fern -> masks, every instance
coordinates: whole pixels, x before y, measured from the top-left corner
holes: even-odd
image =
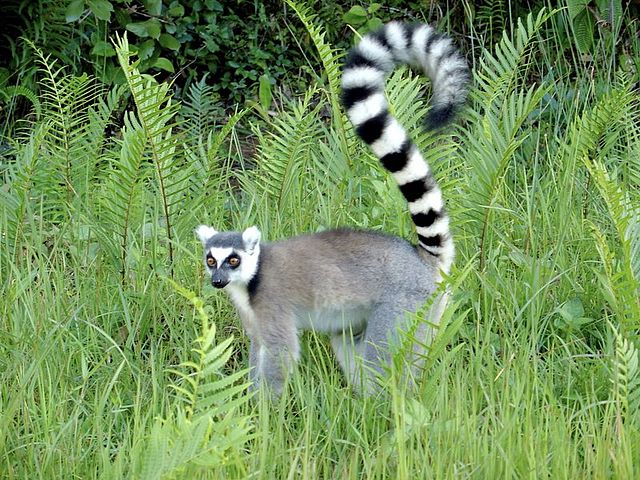
[[[218,414],[230,412],[249,398],[243,395],[236,400],[228,400],[245,391],[249,384],[240,380],[247,375],[247,370],[241,370],[228,376],[222,376],[220,372],[233,353],[231,346],[234,337],[228,338],[215,346],[216,330],[215,323],[209,322],[209,316],[203,300],[190,291],[171,281],[174,289],[192,303],[201,322],[202,332],[196,341],[199,347],[192,350],[197,356],[198,362],[183,362],[181,370],[172,369],[168,370],[180,379],[179,385],[174,384],[170,386],[178,393],[186,412],[187,419],[209,414],[214,408]],[[214,382],[202,383],[212,377],[216,377]]]
[[[464,141],[466,145],[467,159],[473,172],[467,197],[469,219],[476,228],[480,254],[480,269],[484,268],[491,215],[495,203],[500,191],[501,182],[517,150],[529,134],[529,130],[523,127],[530,114],[538,107],[543,96],[552,87],[548,86],[533,86],[526,90],[518,87],[521,70],[527,67],[526,61],[536,35],[549,15],[542,9],[535,18],[530,14],[526,20],[526,26],[520,19],[513,42],[505,34],[493,53],[486,52],[480,63],[480,68],[474,76],[478,87],[471,94],[477,106],[470,111],[470,126],[464,132]],[[485,206],[482,211],[478,212],[477,205]]]
[[[308,161],[311,153],[316,147],[320,130],[319,113],[325,102],[320,101],[315,106],[311,105],[316,90],[311,89],[305,95],[304,99],[294,103],[291,111],[286,110],[272,121],[273,132],[265,134],[256,128],[256,133],[259,142],[258,153],[260,160],[259,171],[240,177],[245,189],[253,194],[254,198],[260,198],[268,203],[272,203],[280,211],[286,211],[288,206],[298,204],[304,190],[308,188]]]
[[[174,255],[174,231],[173,227],[174,210],[178,213],[178,204],[183,198],[184,191],[188,188],[188,179],[190,175],[190,168],[181,164],[177,150],[180,145],[172,130],[176,127],[174,118],[179,108],[178,104],[172,102],[168,84],[159,84],[151,78],[141,75],[138,69],[139,60],[130,62],[132,56],[126,35],[116,41],[116,51],[136,108],[137,116],[145,133],[156,176],[159,199],[163,214],[167,238],[168,255],[171,274],[173,275]]]
[[[125,113],[119,157],[111,159],[112,169],[106,181],[100,201],[101,210],[100,221],[101,228],[97,230],[105,250],[111,254],[119,271],[121,283],[124,284],[126,276],[127,256],[131,240],[131,232],[133,228],[135,210],[139,207],[140,199],[138,188],[143,177],[144,148],[147,140],[144,130],[135,116],[132,112]]]
[[[191,84],[185,96],[181,111],[186,121],[185,124],[188,125],[186,136],[190,143],[197,145],[202,144],[206,138],[213,125],[213,120],[222,116],[222,108],[214,102],[214,87],[206,84],[207,74],[205,74],[201,80]]]
[[[99,231],[101,243],[115,260],[121,281],[125,280],[127,273],[127,256],[131,246],[132,234],[141,224],[140,205],[144,203],[141,186],[150,181],[161,209],[161,223],[165,231],[169,271],[172,277],[174,270],[176,241],[191,234],[197,212],[211,196],[202,194],[203,187],[212,188],[222,196],[229,192],[221,187],[228,175],[217,157],[221,144],[246,111],[235,114],[219,132],[204,131],[210,127],[204,117],[209,108],[205,99],[193,99],[204,109],[197,114],[188,110],[185,133],[188,139],[195,139],[195,144],[183,143],[184,136],[176,133],[179,126],[175,119],[180,106],[172,101],[168,84],[159,84],[152,78],[140,74],[137,61],[132,62],[127,39],[125,37],[116,41],[116,49],[136,111],[125,113],[125,125],[118,155],[110,154],[108,158],[111,167],[108,178],[104,185],[100,205],[102,212],[102,227]],[[195,97],[206,95],[206,89],[200,85]],[[190,107],[198,110],[198,106],[192,103]]]
[[[193,293],[171,281],[173,287],[193,304],[202,326],[202,333],[196,341],[198,346],[193,350],[197,361],[184,361],[178,369],[169,370],[180,381],[170,386],[177,394],[177,402],[167,418],[156,420],[149,435],[138,447],[139,458],[135,455],[134,474],[135,478],[148,479],[179,476],[183,478],[191,478],[207,469],[223,466],[228,459],[228,451],[238,451],[249,439],[251,427],[247,416],[239,415],[238,411],[250,398],[245,392],[249,384],[242,382],[247,370],[238,371],[226,377],[220,371],[232,355],[231,338],[215,345],[216,331],[215,324],[211,323],[203,301]]]
[[[638,359],[638,352],[634,344],[626,338],[617,330],[613,324],[609,324],[612,330],[615,338],[615,354],[612,359],[612,372],[611,381],[613,385],[613,399],[617,405],[619,417],[624,421],[631,422],[639,426],[640,416],[640,367]]]
[[[40,98],[33,101],[38,118],[17,136],[15,144],[16,163],[7,172],[7,184],[11,187],[1,193],[7,205],[7,220],[11,241],[17,245],[27,223],[35,219],[47,224],[69,226],[68,219],[78,220],[91,202],[92,183],[97,165],[101,161],[105,140],[104,130],[119,99],[120,90],[114,90],[105,103],[100,98],[104,90],[98,82],[85,75],[78,77],[66,75],[64,67],[58,67],[56,61],[44,56],[40,50],[30,44],[38,59],[38,70],[42,76]],[[14,92],[23,94],[30,98],[29,90],[18,87]]]
[[[477,30],[487,32],[490,36],[489,40],[491,40],[504,31],[507,23],[507,6],[505,0],[488,0],[477,7],[477,15],[476,20],[480,28]]]
[[[91,114],[104,90],[100,83],[86,75],[77,77],[66,75],[63,67],[58,67],[56,61],[49,56],[45,57],[39,49],[31,45],[37,55],[39,70],[43,75],[41,87],[43,125],[46,130],[46,140],[41,153],[44,158],[43,167],[47,169],[49,181],[39,186],[46,201],[44,204],[50,220],[56,223],[71,216],[77,205],[77,201],[85,201],[90,191],[90,183],[97,160],[100,142],[107,119],[102,119],[104,123],[91,122]]]
[[[596,32],[606,25],[615,35],[619,32],[622,25],[623,9],[621,0],[602,0],[595,2],[594,6],[584,0],[567,0],[567,4],[569,16],[574,38],[580,52],[587,53],[592,51],[595,43],[596,36]]]
[[[607,94],[602,96],[594,106],[583,113],[572,125],[570,138],[576,139],[566,147],[568,153],[579,158],[586,168],[604,202],[615,232],[617,248],[614,257],[605,253],[610,249],[604,246],[605,237],[594,224],[592,228],[607,274],[600,280],[607,284],[606,290],[610,292],[609,302],[619,318],[622,335],[636,335],[640,326],[640,265],[638,253],[640,249],[640,206],[632,200],[629,193],[616,180],[612,179],[605,162],[616,145],[623,141],[628,125],[634,125],[639,119],[636,96],[627,87],[615,88]]]
[[[225,124],[215,131],[213,119],[222,117],[222,108],[214,103],[213,88],[206,84],[207,74],[201,80],[192,84],[187,93],[182,110],[185,120],[185,137],[184,151],[189,162],[193,167],[192,171],[194,176],[191,182],[191,191],[189,195],[189,210],[197,210],[207,199],[210,203],[217,204],[223,203],[231,194],[225,186],[229,176],[229,167],[219,158],[220,150],[234,130],[238,123],[250,110],[243,109],[228,117]],[[203,185],[210,191],[206,196],[202,194]],[[188,221],[194,220],[183,217]]]
[[[638,117],[637,112],[638,101],[634,94],[630,91],[628,86],[614,88],[609,92],[601,97],[591,109],[584,112],[571,126],[570,138],[575,139],[568,147],[571,154],[579,156],[589,156],[595,153],[602,157],[603,153],[609,153],[613,144],[617,143],[626,130],[627,123],[637,121]]]
[[[106,91],[104,96],[98,98],[96,103],[89,108],[88,114],[89,122],[86,129],[87,139],[87,148],[91,155],[95,155],[98,166],[94,176],[97,178],[101,173],[98,169],[105,165],[104,159],[112,145],[113,137],[108,133],[119,128],[120,124],[115,118],[121,110],[126,91],[126,85],[117,85]],[[87,172],[88,175],[94,172]]]
[[[521,73],[522,69],[527,66],[525,62],[530,53],[535,36],[551,15],[546,9],[541,9],[535,18],[532,13],[527,16],[525,25],[519,18],[513,40],[508,37],[507,31],[503,32],[502,40],[496,45],[493,54],[488,51],[485,52],[480,61],[480,66],[475,75],[476,82],[484,97],[491,100],[498,101],[507,93],[513,90],[517,79],[525,77]]]
[[[317,16],[309,13],[311,7],[301,5],[292,0],[287,0],[287,3],[299,17],[317,50],[318,54],[323,66],[323,73],[326,75],[329,89],[329,100],[331,107],[331,118],[333,123],[340,138],[340,143],[342,151],[350,157],[353,152],[353,142],[350,142],[346,135],[345,120],[340,104],[340,95],[341,89],[340,85],[341,71],[339,62],[342,55],[325,41],[326,33],[321,27],[315,24],[317,20]]]
[[[609,293],[608,301],[619,319],[621,328],[624,335],[634,335],[637,339],[640,326],[640,283],[638,275],[638,259],[637,254],[640,235],[640,208],[636,205],[631,204],[627,195],[621,190],[619,186],[612,182],[607,172],[602,165],[594,160],[583,156],[583,161],[589,170],[591,177],[595,179],[601,196],[605,199],[611,219],[616,229],[619,251],[616,255],[606,255],[607,250],[605,236],[593,225],[594,238],[599,248],[601,259],[605,265],[606,276],[601,278],[605,291]]]
[[[594,24],[591,14],[588,8],[588,3],[584,0],[567,0],[567,5],[572,28],[575,41],[580,51],[584,53],[589,52],[593,46],[595,33]]]
[[[7,86],[0,89],[0,95],[2,95],[7,102],[10,102],[18,96],[23,96],[30,102],[33,107],[36,116],[36,120],[40,118],[42,111],[41,103],[35,93],[30,89],[20,85],[15,86]],[[11,118],[11,108],[6,117]],[[13,103],[10,107],[14,107]]]
[[[337,118],[341,118],[339,105],[338,101],[340,97],[340,65],[339,61],[340,57],[335,49],[330,46],[325,40],[326,32],[320,27],[315,24],[317,16],[309,13],[310,8],[307,6],[303,6],[291,0],[287,0],[287,4],[292,8],[302,22],[317,50],[318,54],[323,66],[323,73],[327,76],[327,80],[330,93],[330,98],[336,102],[332,104],[332,114]]]
[[[16,147],[15,161],[8,165],[4,177],[6,187],[0,190],[0,203],[2,207],[3,223],[3,240],[7,246],[7,253],[12,250],[11,258],[15,258],[16,249],[21,245],[25,226],[32,219],[36,218],[39,209],[35,207],[33,199],[41,196],[41,185],[46,185],[49,180],[49,173],[43,157],[40,153],[45,142],[48,129],[41,124],[37,124],[33,128],[27,140],[20,145]]]
[[[222,205],[235,193],[230,191],[229,179],[232,173],[230,161],[223,161],[220,157],[220,150],[233,131],[240,120],[246,115],[249,110],[241,110],[228,118],[226,123],[217,131],[211,130],[203,132],[204,138],[198,140],[198,145],[184,145],[184,153],[191,168],[192,176],[183,211],[196,212],[207,205]],[[178,218],[178,228],[186,231],[192,229],[196,219],[189,215],[183,215]],[[203,195],[203,187],[208,191]],[[187,125],[192,121],[187,120]]]

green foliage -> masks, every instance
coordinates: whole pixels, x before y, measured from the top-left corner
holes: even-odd
[[[492,38],[498,38],[504,32],[509,19],[508,14],[508,8],[509,6],[505,0],[490,0],[477,5],[476,19],[478,23],[478,30],[489,33]]]
[[[557,309],[558,316],[554,322],[554,326],[560,330],[569,331],[580,331],[585,325],[594,321],[594,319],[585,316],[585,312],[583,304],[579,297],[575,297],[568,300]]]
[[[20,33],[79,71],[91,71],[105,83],[124,82],[110,38],[125,30],[129,33],[132,51],[140,61],[138,67],[141,72],[160,72],[178,75],[181,85],[187,85],[194,79],[210,73],[218,99],[224,99],[227,105],[248,99],[255,95],[260,76],[265,76],[271,83],[282,80],[290,69],[301,62],[300,50],[289,48],[295,44],[286,28],[281,27],[280,18],[284,16],[280,2],[259,2],[244,0],[231,4],[211,0],[185,2],[154,0],[133,4],[127,0],[40,0],[14,6],[24,17],[23,21],[29,29]],[[14,68],[25,70],[30,56],[13,56]],[[14,37],[12,41],[14,53],[20,49],[20,43]],[[39,23],[38,18],[41,14],[47,19],[47,23]],[[177,66],[183,69],[176,73]]]
[[[310,14],[309,9],[292,1],[288,0],[288,3],[295,12],[304,26],[306,31],[310,37],[317,52],[323,68],[323,75],[326,76],[329,91],[328,96],[331,107],[331,118],[335,125],[337,132],[341,137],[341,147],[344,154],[350,154],[352,153],[347,140],[344,136],[345,125],[339,103],[340,81],[340,55],[326,40],[326,31],[315,24],[316,17]]]
[[[614,335],[614,354],[612,357],[612,370],[611,381],[613,385],[613,394],[612,396],[618,410],[617,413],[621,421],[633,424],[636,428],[640,428],[640,370],[638,352],[633,342],[631,342],[613,327],[612,327]]]
[[[290,112],[286,111],[272,122],[273,131],[265,135],[258,129],[256,133],[259,144],[258,153],[260,160],[259,169],[261,174],[257,175],[251,170],[246,180],[251,183],[244,182],[245,189],[253,199],[261,199],[271,204],[267,210],[274,208],[281,212],[290,205],[299,203],[313,186],[305,174],[310,168],[309,162],[313,157],[309,154],[320,133],[319,111],[323,104],[319,103],[311,109],[310,104],[315,92],[309,91],[302,101],[296,102]]]
[[[62,379],[51,384],[63,387],[78,381],[79,391],[91,391],[89,403],[72,412],[84,433],[96,418],[112,418],[114,433],[96,434],[106,456],[93,456],[104,476],[156,478],[225,467],[229,452],[243,447],[250,429],[246,415],[237,413],[247,401],[244,369],[228,375],[222,373],[232,354],[231,339],[216,344],[215,328],[197,296],[174,283],[174,288],[193,302],[201,322],[201,335],[190,339],[193,322],[162,285],[157,274],[176,270],[176,264],[193,271],[193,252],[185,248],[181,238],[193,243],[192,228],[209,197],[202,195],[202,180],[225,196],[224,174],[219,152],[243,111],[216,133],[210,119],[202,119],[214,106],[204,91],[192,92],[190,105],[182,113],[188,123],[200,114],[198,128],[181,128],[175,120],[180,106],[172,101],[168,86],[139,73],[123,38],[116,45],[127,86],[108,89],[87,75],[76,77],[57,66],[57,61],[39,54],[38,72],[42,77],[41,113],[12,142],[1,171],[5,187],[1,190],[0,269],[3,273],[3,317],[19,329],[2,339],[3,368],[24,358],[35,331],[46,333],[47,345],[34,345],[32,368],[22,377],[22,369],[15,370],[23,386],[12,404],[2,406],[0,445],[3,449],[13,434],[22,435],[26,430],[13,424],[27,395],[39,402],[40,381],[35,372],[41,367],[50,372],[53,349],[67,358]],[[177,357],[157,345],[152,333],[176,335],[176,330],[186,346],[196,342],[196,361],[183,361],[178,368],[169,368]],[[87,294],[94,299],[71,311],[46,307],[58,299],[80,298]],[[128,94],[133,109],[125,111],[121,132],[113,132],[113,113]],[[26,474],[19,459],[1,471]],[[179,394],[165,400],[164,375],[176,377],[166,388]],[[60,459],[56,453],[45,453],[46,470]],[[7,355],[5,339],[15,343],[17,357]],[[162,360],[149,371],[145,365],[159,353]],[[173,221],[182,209],[192,214]],[[60,326],[48,328],[51,314]],[[193,153],[193,162],[185,165],[185,154]],[[149,408],[149,398],[163,399]],[[129,424],[130,415],[144,414]],[[46,285],[46,296],[36,293]],[[13,376],[2,379],[13,385]],[[150,373],[152,382],[142,379]]]
[[[623,9],[621,0],[599,0],[595,1],[577,0],[567,0],[566,4],[568,8],[572,28],[576,44],[582,53],[591,53],[596,43],[596,33],[598,32],[606,38],[610,40],[612,38],[611,34],[619,32],[622,25],[622,13]]]
[[[0,93],[8,103],[10,109],[15,108],[16,103],[13,101],[16,97],[21,96],[25,97],[30,102],[37,117],[39,117],[42,111],[41,104],[35,93],[29,88],[19,85],[12,86],[10,85],[1,89]],[[12,117],[12,112],[9,112],[8,117]]]
[[[357,29],[358,33],[362,34],[380,27],[384,23],[376,14],[382,6],[380,3],[371,3],[366,9],[360,5],[354,5],[342,16],[345,23]]]
[[[134,447],[132,474],[135,478],[148,479],[200,475],[213,468],[222,466],[229,462],[230,453],[242,448],[249,439],[251,427],[248,416],[237,413],[248,402],[249,396],[245,394],[248,384],[242,382],[246,377],[247,370],[241,370],[225,376],[221,371],[232,355],[232,337],[216,344],[216,324],[210,322],[210,310],[205,307],[203,301],[192,292],[171,281],[174,289],[192,303],[202,325],[202,333],[195,341],[198,347],[193,349],[197,361],[182,361],[179,369],[170,369],[169,372],[175,374],[179,381],[168,386],[177,393],[177,402],[167,418],[155,420],[146,438],[141,439]]]
[[[524,22],[519,22],[513,41],[505,33],[500,43],[496,45],[494,54],[486,52],[480,60],[480,68],[474,73],[477,89],[473,94],[476,107],[470,111],[470,128],[464,133],[468,149],[466,155],[474,174],[466,200],[469,206],[484,205],[484,209],[471,208],[467,210],[471,224],[475,226],[480,258],[480,269],[484,268],[487,254],[486,245],[493,207],[506,171],[533,127],[528,120],[550,87],[544,85],[532,86],[524,90],[519,83],[522,71],[526,71],[528,59],[536,33],[540,30],[549,15],[542,9],[535,18],[531,13]]]
[[[100,158],[104,140],[103,134],[110,116],[109,108],[97,109],[97,103],[104,90],[102,85],[87,75],[77,76],[67,75],[63,67],[59,67],[56,61],[44,56],[40,50],[35,49],[42,77],[40,100],[36,104],[41,110],[41,119],[33,130],[38,133],[27,140],[32,148],[17,151],[16,155],[21,158],[8,173],[15,183],[7,193],[20,206],[11,214],[9,237],[16,240],[25,223],[43,221],[54,228],[65,227],[71,219],[78,221],[80,212],[86,207],[91,188],[91,181]],[[34,206],[28,199],[38,198],[41,204],[33,210]]]
[[[637,252],[640,235],[640,210],[637,203],[632,203],[628,196],[612,181],[602,164],[597,163],[585,156],[583,159],[591,176],[594,178],[599,191],[605,201],[615,229],[616,243],[620,246],[612,252],[605,240],[605,236],[595,224],[591,225],[596,243],[604,266],[604,275],[599,276],[608,293],[607,300],[618,319],[620,328],[625,335],[633,336],[638,340],[640,329],[640,298],[638,294],[640,287],[640,271]]]
[[[132,240],[132,231],[140,222],[140,209],[142,181],[144,177],[142,170],[145,163],[146,132],[132,112],[126,112],[122,134],[121,147],[119,156],[110,159],[111,170],[107,175],[104,187],[105,193],[100,196],[100,214],[102,221],[97,231],[103,247],[112,257],[120,273],[120,280],[124,283],[127,276],[128,254]]]
[[[15,19],[16,31],[9,38],[11,63],[6,66],[8,72],[26,76],[26,87],[36,90],[37,84],[31,82],[33,58],[18,37],[31,39],[47,54],[56,56],[71,68],[72,73],[89,72],[108,84],[124,82],[110,38],[124,30],[128,31],[132,51],[138,55],[140,72],[161,72],[165,75],[173,74],[178,86],[185,87],[208,73],[218,99],[223,101],[225,107],[257,97],[265,107],[268,103],[264,95],[276,85],[299,90],[303,88],[296,74],[303,72],[313,77],[321,70],[320,59],[310,52],[309,31],[290,21],[291,12],[278,1],[260,2],[243,0],[233,4],[215,1],[195,1],[183,2],[155,0],[132,4],[127,0],[40,0],[33,2],[14,0],[0,8],[0,13]],[[424,5],[418,2],[371,3],[363,5],[337,2],[308,2],[308,6],[325,24],[328,43],[343,47],[348,45],[352,37],[348,25],[361,33],[378,27],[381,23],[394,18],[431,19],[436,8],[432,3],[426,13]],[[500,25],[505,25],[504,12],[489,11]]]
[[[139,120],[149,147],[152,162],[156,176],[159,200],[162,206],[164,225],[167,238],[168,260],[172,274],[174,257],[173,251],[174,225],[174,213],[183,197],[182,193],[189,176],[189,169],[182,168],[182,162],[178,153],[179,143],[173,131],[177,124],[173,119],[180,106],[172,103],[168,84],[158,84],[152,79],[143,77],[138,68],[139,59],[130,64],[131,54],[126,36],[118,40],[116,47],[118,58],[134,102]]]
[[[640,287],[640,265],[638,258],[640,231],[640,212],[638,201],[630,193],[633,189],[625,178],[613,179],[607,168],[628,142],[637,143],[637,139],[628,137],[628,122],[636,123],[638,119],[638,97],[631,92],[629,83],[625,82],[616,86],[580,115],[571,126],[571,142],[565,148],[567,152],[576,157],[583,163],[606,206],[610,220],[613,225],[616,247],[612,250],[605,240],[606,233],[591,218],[587,219],[604,267],[604,273],[598,276],[608,292],[607,299],[618,320],[619,328],[625,336],[636,335],[640,328],[640,299],[637,294]],[[630,158],[629,168],[633,171],[640,172],[640,162]]]

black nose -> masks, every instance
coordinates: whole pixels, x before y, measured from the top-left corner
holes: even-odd
[[[221,288],[225,287],[228,283],[229,282],[221,279],[215,279],[213,280],[212,281],[212,285],[216,288]]]

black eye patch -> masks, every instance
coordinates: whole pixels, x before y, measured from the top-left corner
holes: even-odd
[[[235,255],[231,255],[226,259],[226,263],[233,269],[237,268],[240,265],[241,261],[239,256]]]

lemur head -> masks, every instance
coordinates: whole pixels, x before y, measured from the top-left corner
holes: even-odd
[[[257,227],[253,226],[248,228],[242,232],[219,232],[210,226],[200,225],[195,232],[204,246],[204,263],[211,277],[212,285],[217,288],[223,288],[230,283],[248,285],[257,272],[260,249],[260,242],[261,234]]]

